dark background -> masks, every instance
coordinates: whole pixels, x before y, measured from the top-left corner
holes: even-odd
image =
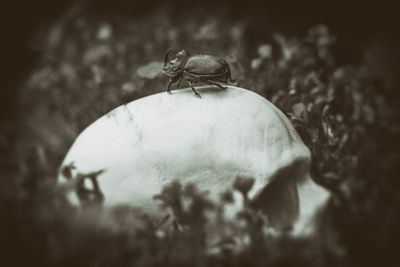
[[[398,59],[399,31],[397,9],[394,4],[383,2],[356,1],[334,2],[325,3],[321,1],[283,1],[273,2],[252,0],[244,1],[195,1],[173,0],[167,2],[179,12],[192,8],[203,9],[205,15],[209,9],[220,8],[232,16],[243,17],[252,17],[255,33],[262,22],[269,21],[271,29],[291,33],[300,32],[317,23],[326,23],[330,28],[341,40],[341,46],[338,51],[340,60],[358,60],[363,47],[368,42],[375,39],[385,42],[392,57]],[[2,36],[1,63],[3,70],[1,77],[2,90],[1,95],[1,116],[8,116],[10,109],[15,102],[17,92],[16,88],[21,76],[25,74],[33,64],[39,55],[27,46],[27,42],[41,25],[54,21],[74,1],[66,0],[53,1],[45,0],[36,1],[7,1],[2,3],[1,12],[1,18]],[[125,12],[138,13],[144,13],[148,10],[156,8],[162,1],[148,0],[126,1],[118,0],[116,1],[85,1],[101,12],[108,12],[113,9]],[[133,3],[127,5],[127,1]]]

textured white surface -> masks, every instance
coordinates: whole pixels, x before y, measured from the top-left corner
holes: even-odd
[[[271,177],[284,167],[293,165],[295,177],[291,177],[294,187],[299,187],[300,214],[312,214],[327,198],[328,194],[310,179],[308,173],[310,158],[310,153],[287,118],[275,106],[254,92],[231,86],[225,91],[212,87],[205,86],[196,88],[201,95],[202,99],[196,98],[191,89],[175,90],[171,96],[163,92],[136,100],[113,110],[93,123],[80,134],[66,156],[63,165],[74,162],[79,172],[83,173],[106,169],[98,178],[101,189],[105,196],[105,206],[127,204],[139,207],[152,214],[159,215],[160,211],[152,197],[160,192],[164,185],[176,179],[183,183],[194,182],[202,189],[209,191],[211,196],[230,188],[238,175],[253,176],[256,182],[249,195],[253,199],[257,198],[271,181]],[[277,202],[276,209],[286,209]]]

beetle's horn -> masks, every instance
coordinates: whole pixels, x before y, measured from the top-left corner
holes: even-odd
[[[164,60],[164,68],[166,66],[167,62],[171,63],[169,59],[169,55],[172,51],[174,49],[171,48],[169,49],[168,49],[165,55]]]

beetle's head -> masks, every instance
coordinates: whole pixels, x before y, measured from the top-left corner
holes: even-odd
[[[174,59],[170,59],[170,55],[173,49],[169,49],[166,53],[164,57],[164,64],[163,71],[169,76],[176,76],[180,74],[182,72],[185,65],[190,56],[190,53],[184,50],[179,51],[176,55]]]

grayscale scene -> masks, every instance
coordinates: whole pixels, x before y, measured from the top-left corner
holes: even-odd
[[[317,1],[293,3],[251,0],[247,1],[208,0],[198,1],[170,0],[58,1],[40,0],[29,2],[10,2],[1,10],[2,42],[1,54],[0,125],[1,168],[0,191],[0,266],[83,266],[87,267],[130,266],[197,266],[399,266],[397,251],[399,236],[400,207],[398,171],[399,151],[399,39],[395,7],[357,2],[342,4]]]

